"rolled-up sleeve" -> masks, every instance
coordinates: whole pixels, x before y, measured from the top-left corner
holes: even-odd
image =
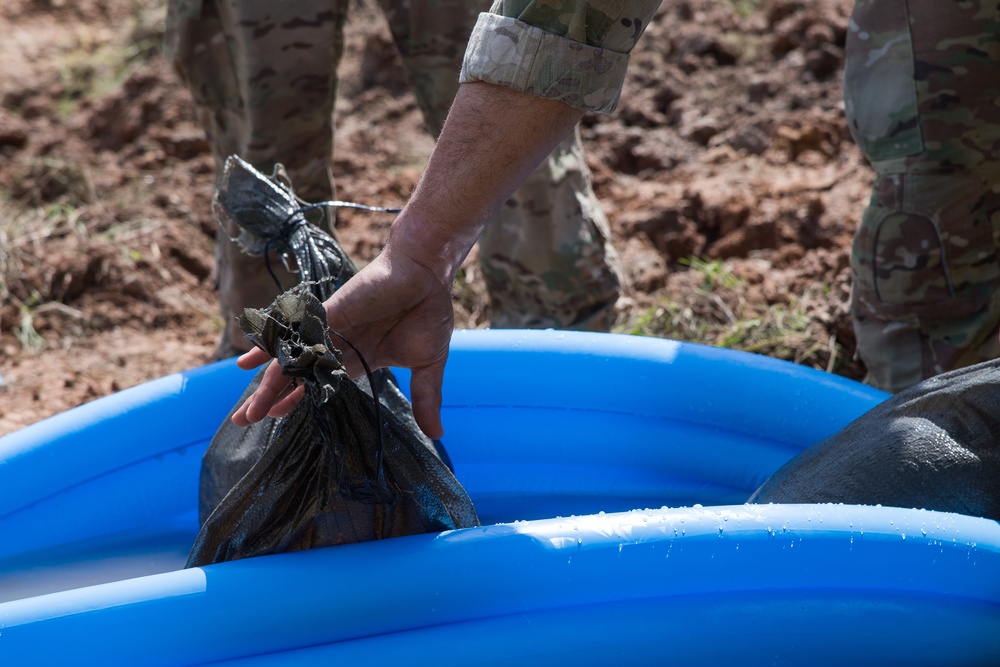
[[[629,60],[629,54],[659,6],[661,0],[497,0],[489,12],[480,15],[469,41],[460,78],[463,83],[482,81],[500,85],[535,96],[562,101],[576,108],[601,113],[610,113],[617,104]]]

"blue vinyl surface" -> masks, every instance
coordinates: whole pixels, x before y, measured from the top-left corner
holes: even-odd
[[[743,505],[754,489],[794,454],[834,433],[887,396],[849,380],[764,357],[660,339],[548,331],[468,331],[455,334],[444,386],[445,446],[484,523],[483,527],[181,569],[196,534],[200,455],[251,377],[228,361],[180,373],[90,403],[0,439],[0,665],[329,665],[339,661],[417,665],[588,664],[1000,664],[1000,526],[995,521],[916,509],[828,505]]]

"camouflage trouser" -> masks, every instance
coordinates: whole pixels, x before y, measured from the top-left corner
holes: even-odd
[[[851,308],[860,356],[868,368],[867,382],[894,393],[936,374],[1000,356],[1000,262],[1000,104],[1000,2],[914,2],[907,0],[856,0],[848,34],[844,89],[846,113],[852,134],[877,173],[872,196],[856,234],[851,259],[853,280]]]
[[[284,164],[298,194],[308,201],[332,199],[333,106],[337,88],[337,67],[342,54],[348,0],[317,0],[284,4],[271,0],[169,0],[166,52],[191,92],[220,169],[229,154],[237,154],[265,172],[277,161]],[[508,202],[480,240],[480,260],[491,299],[493,327],[609,328],[620,287],[617,257],[610,244],[608,224],[594,194],[578,132],[564,140]],[[404,68],[429,129],[437,136],[458,87],[458,75],[466,42],[479,11],[488,7],[486,0],[380,0]],[[230,342],[239,350],[247,346],[234,320],[244,307],[267,305],[278,291],[260,259],[243,256],[222,233],[217,244],[220,301]],[[283,285],[291,284],[289,275],[281,274]]]

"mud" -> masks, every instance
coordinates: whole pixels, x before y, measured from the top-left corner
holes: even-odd
[[[849,0],[666,0],[634,55],[620,109],[610,117],[586,116],[582,126],[597,191],[605,206],[629,282],[615,331],[667,336],[760,351],[857,378],[864,370],[852,357],[855,344],[847,311],[849,246],[872,176],[845,128],[840,88]],[[212,159],[186,94],[159,54],[163,0],[4,0],[0,19],[0,141],[0,435],[108,393],[210,361],[221,330],[213,289]],[[339,197],[376,205],[399,205],[413,187],[433,143],[424,128],[373,0],[354,0],[338,105],[335,172]],[[362,266],[379,251],[391,217],[344,210],[337,229],[348,253]],[[485,327],[490,312],[472,254],[455,289],[458,327]],[[798,338],[754,341],[762,312],[776,331],[793,330]]]

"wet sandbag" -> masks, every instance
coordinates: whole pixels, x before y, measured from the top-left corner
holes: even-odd
[[[355,265],[334,237],[307,220],[306,212],[342,205],[377,211],[394,210],[343,202],[323,202],[308,204],[299,199],[279,164],[269,178],[234,154],[228,158],[213,198],[213,210],[220,228],[244,253],[267,258],[277,256],[319,300],[324,301],[357,272]],[[260,457],[273,437],[276,421],[269,417],[246,428],[240,428],[231,423],[230,417],[256,389],[263,374],[263,368],[255,377],[219,428],[203,458],[200,483],[199,516],[202,525],[225,496]],[[389,369],[377,369],[371,375],[374,391],[367,376],[356,379],[355,383],[367,393],[376,398],[451,467],[447,453],[442,444],[426,438],[416,425],[411,406]]]
[[[258,388],[266,367],[258,371],[217,431],[203,457],[200,475],[199,496],[199,520],[202,525],[224,498],[261,457],[274,437],[278,420],[269,416],[246,427],[238,427],[230,421],[234,413]],[[382,407],[396,418],[420,442],[437,456],[451,471],[454,467],[441,441],[428,439],[417,426],[410,402],[398,386],[392,372],[386,368],[372,371],[371,378],[375,386],[373,391],[367,375],[356,379],[354,383],[369,396],[377,396]]]
[[[220,230],[245,254],[267,258],[277,257],[321,300],[325,300],[356,272],[356,267],[334,237],[307,220],[306,213],[314,207],[300,200],[280,165],[268,177],[237,156],[228,156],[213,198],[212,208]],[[202,525],[227,494],[258,460],[273,437],[277,422],[268,417],[243,429],[231,423],[232,415],[258,387],[265,368],[261,368],[220,426],[203,458],[200,483],[199,518]],[[409,410],[409,403],[404,399],[388,407],[400,416]],[[402,393],[389,391],[382,400],[393,400]],[[384,369],[375,372],[376,377],[391,376],[391,372]],[[368,380],[363,378],[358,384],[367,388]],[[275,278],[279,291],[285,288]],[[394,378],[388,384],[395,388]]]
[[[285,373],[304,385],[305,395],[298,405],[274,426],[273,437],[260,457],[240,479],[203,525],[188,560],[188,567],[275,553],[475,526],[479,523],[470,499],[444,462],[413,431],[351,381],[342,365],[340,353],[331,340],[322,303],[304,286],[283,293],[268,309],[248,309],[239,323],[251,341],[276,359]]]
[[[305,203],[298,198],[279,165],[269,178],[238,157],[229,156],[213,200],[213,210],[223,232],[247,254],[279,258],[289,270],[301,278],[299,285],[322,302],[356,273],[356,267],[334,237],[306,219],[307,211],[343,204],[373,210],[391,210],[340,202]],[[263,375],[261,369],[221,424],[203,458],[200,479],[199,516],[202,527],[238,484],[261,460],[278,432],[278,420],[268,417],[245,428],[238,427],[231,422],[232,415],[256,389]],[[390,369],[379,369],[354,381],[354,385],[368,396],[377,398],[380,410],[388,413],[427,451],[442,461],[450,471],[451,463],[441,443],[426,437],[417,426],[411,407]]]
[[[1000,361],[995,360],[932,377],[886,400],[829,438],[797,455],[761,485],[750,499],[750,503],[838,503],[876,505],[937,510],[1000,520]]]

